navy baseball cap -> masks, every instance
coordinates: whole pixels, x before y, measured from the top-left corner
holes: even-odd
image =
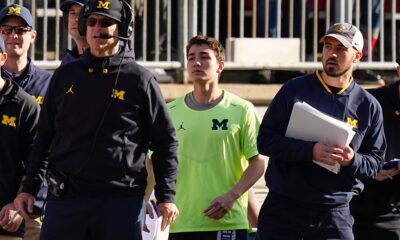
[[[70,7],[71,7],[76,4],[82,6],[89,0],[67,0],[65,1],[61,4],[61,5],[60,9],[65,12],[65,11],[69,11]]]
[[[28,26],[33,27],[33,19],[31,14],[29,10],[23,6],[16,4],[11,4],[1,9],[0,14],[0,24],[6,17],[10,16],[14,16],[22,18],[26,23]]]
[[[90,0],[88,5],[84,8],[89,8],[84,10],[85,11],[85,15],[86,17],[92,14],[96,14],[105,16],[113,19],[119,22],[121,22],[122,18],[122,14],[121,13],[123,8],[123,4],[121,1],[117,0],[111,0],[107,1],[103,0],[104,1],[98,0]]]
[[[0,52],[3,53],[5,52],[5,46],[3,38],[0,37]]]

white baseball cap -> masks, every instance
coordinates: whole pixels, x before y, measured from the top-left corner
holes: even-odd
[[[357,27],[349,23],[336,23],[329,28],[326,33],[320,40],[321,43],[323,43],[326,37],[333,37],[340,41],[346,48],[353,48],[360,52],[362,52],[364,43],[364,40],[362,34]]]

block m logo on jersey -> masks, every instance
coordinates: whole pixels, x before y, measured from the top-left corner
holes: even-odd
[[[2,117],[1,125],[2,124],[7,126],[16,127],[16,117],[12,116],[10,116],[3,114]]]
[[[32,94],[32,97],[36,100],[38,104],[43,104],[43,97],[41,96],[33,96]]]
[[[358,121],[357,119],[353,119],[349,117],[347,117],[347,124],[351,126],[356,129],[358,128]]]
[[[212,129],[213,130],[217,130],[219,129],[224,130],[228,130],[228,125],[227,127],[228,119],[223,119],[221,122],[217,119],[212,119],[212,124],[213,122]]]
[[[125,95],[125,91],[119,91],[115,89],[112,89],[112,93],[111,97],[117,99],[121,100],[125,100],[124,95]]]
[[[9,7],[7,15],[20,15],[21,13],[21,8],[19,7],[14,7],[16,8],[12,7]]]
[[[108,1],[98,1],[98,5],[97,8],[100,9],[107,9],[107,11],[110,7],[109,4],[110,6],[110,2]]]

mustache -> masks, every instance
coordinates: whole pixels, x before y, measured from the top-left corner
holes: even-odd
[[[325,61],[328,63],[328,62],[332,62],[336,64],[338,63],[337,59],[333,58],[329,58]]]

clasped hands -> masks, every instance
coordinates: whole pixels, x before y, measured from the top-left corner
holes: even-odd
[[[313,150],[313,159],[316,161],[330,165],[334,165],[338,163],[342,166],[348,166],[352,164],[354,157],[354,152],[352,148],[348,146],[344,147],[339,146],[337,145],[333,146],[329,145],[319,142],[318,142],[314,145]]]

